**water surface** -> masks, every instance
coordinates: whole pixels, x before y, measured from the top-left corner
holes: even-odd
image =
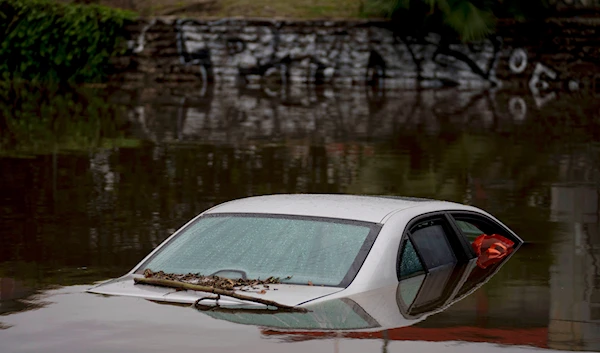
[[[593,94],[554,92],[541,100],[527,92],[483,91],[377,91],[361,88],[304,87],[275,91],[268,89],[164,87],[124,90],[89,90],[48,100],[33,99],[6,113],[0,127],[0,329],[0,337],[5,334],[17,348],[20,333],[32,312],[60,314],[61,301],[45,300],[44,293],[56,293],[56,286],[82,285],[124,274],[173,231],[200,212],[218,203],[245,196],[278,193],[344,193],[399,195],[438,198],[475,205],[495,214],[527,242],[490,282],[465,299],[411,327],[359,336],[365,350],[442,349],[448,345],[433,342],[463,341],[497,343],[514,350],[516,345],[565,350],[600,351],[600,104]],[[270,344],[280,336],[254,327],[224,325],[222,329],[242,331],[238,344],[247,337],[258,350],[275,350]],[[324,350],[355,350],[351,335],[302,344]],[[314,341],[314,336],[284,337],[276,342]],[[81,286],[61,290],[78,293]],[[408,346],[389,342],[411,341]],[[144,304],[144,311],[159,306]]]

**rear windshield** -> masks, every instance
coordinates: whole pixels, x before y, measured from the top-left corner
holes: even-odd
[[[319,218],[248,214],[215,214],[201,217],[180,232],[138,269],[138,274],[147,269],[181,274],[196,273],[203,275],[216,275],[233,278],[265,279],[271,276],[278,277],[285,283],[346,287],[355,277],[371,247],[379,230],[379,226],[372,223]]]

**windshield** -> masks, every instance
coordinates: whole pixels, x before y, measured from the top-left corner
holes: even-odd
[[[138,274],[147,269],[182,274],[195,273],[228,277],[243,277],[253,279],[265,279],[271,276],[278,277],[283,283],[305,284],[345,287],[352,281],[360,268],[374,241],[379,229],[378,225],[371,223],[309,217],[300,217],[248,214],[210,214],[202,217],[189,225],[173,238],[138,269]]]

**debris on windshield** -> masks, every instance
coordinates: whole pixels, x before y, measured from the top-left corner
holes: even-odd
[[[304,308],[286,305],[273,301],[236,293],[235,290],[242,290],[238,288],[245,288],[260,289],[260,285],[266,288],[267,284],[273,284],[280,283],[278,278],[270,277],[265,280],[255,280],[239,279],[235,280],[213,276],[206,276],[191,274],[184,275],[176,274],[167,274],[161,271],[156,273],[146,268],[143,278],[134,278],[135,284],[142,284],[159,286],[172,288],[178,290],[189,290],[205,292],[231,297],[246,301],[254,302],[277,308],[279,310],[305,312],[309,311]],[[257,291],[258,294],[266,294],[266,289]],[[206,298],[201,298],[193,305],[197,307],[200,300]]]
[[[264,294],[269,288],[270,290],[269,284],[280,284],[281,280],[276,277],[270,277],[264,280],[256,279],[233,279],[216,276],[205,276],[198,274],[194,274],[190,273],[186,274],[181,274],[165,273],[162,271],[154,272],[148,268],[144,272],[144,277],[147,278],[161,279],[211,287],[227,290],[256,291],[257,293]]]

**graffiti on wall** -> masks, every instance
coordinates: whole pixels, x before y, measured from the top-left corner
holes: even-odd
[[[177,52],[176,65],[188,67],[197,73],[205,93],[208,86],[238,83],[250,88],[260,87],[270,96],[285,95],[292,84],[366,85],[379,89],[397,88],[420,89],[451,87],[470,90],[495,89],[504,85],[496,74],[500,60],[517,79],[528,77],[528,86],[538,108],[555,98],[557,82],[566,80],[557,71],[536,59],[532,60],[526,48],[506,48],[501,37],[492,37],[479,43],[469,44],[451,42],[439,34],[430,33],[421,39],[399,35],[382,24],[348,24],[332,22],[288,23],[273,21],[253,22],[225,19],[211,22],[188,19],[178,19],[168,24],[173,30]],[[142,27],[138,37],[132,44],[133,54],[142,53],[149,44],[146,37],[149,29],[158,22],[154,20]],[[581,84],[576,80],[567,80],[564,85],[571,91],[579,90]],[[524,105],[516,99],[512,106],[516,110]]]
[[[538,62],[536,64],[528,84],[528,86],[534,98],[536,106],[539,108],[549,101],[556,97],[556,92],[547,92],[550,86],[547,80],[556,80],[557,74],[554,70]],[[528,65],[528,56],[526,51],[522,48],[513,49],[508,61],[508,66],[512,73],[519,74],[523,73],[526,69]],[[576,81],[572,81],[571,87],[574,91],[578,88],[574,85],[577,85]],[[514,104],[514,106],[524,106],[520,103],[518,104]]]
[[[309,28],[285,26],[277,22],[259,25],[227,20],[209,23],[192,20],[177,20],[175,24],[177,32],[177,42],[181,62],[187,65],[197,65],[203,73],[201,78],[222,81],[240,79],[250,85],[262,82],[276,82],[284,85],[296,82],[320,84],[334,82],[374,84],[408,88],[415,87],[435,87],[450,86],[473,87],[494,86],[498,84],[494,71],[502,42],[498,37],[475,45],[458,45],[445,41],[440,35],[432,34],[421,40],[400,37],[384,27],[358,26],[342,27],[336,26]]]
[[[204,22],[187,19],[178,19],[173,22],[180,65],[197,67],[202,82],[229,82],[239,80],[249,85],[268,83],[275,83],[285,85],[299,82],[312,84],[337,83],[367,84],[400,88],[458,86],[468,88],[475,88],[495,86],[499,84],[495,74],[495,69],[501,47],[501,38],[494,38],[475,45],[454,44],[433,33],[422,39],[398,36],[384,26],[340,25],[332,23],[297,25],[285,25],[280,22],[256,23],[227,19],[211,22]],[[133,55],[142,53],[148,45],[147,34],[158,21],[152,20],[141,28],[138,38],[130,43]]]

